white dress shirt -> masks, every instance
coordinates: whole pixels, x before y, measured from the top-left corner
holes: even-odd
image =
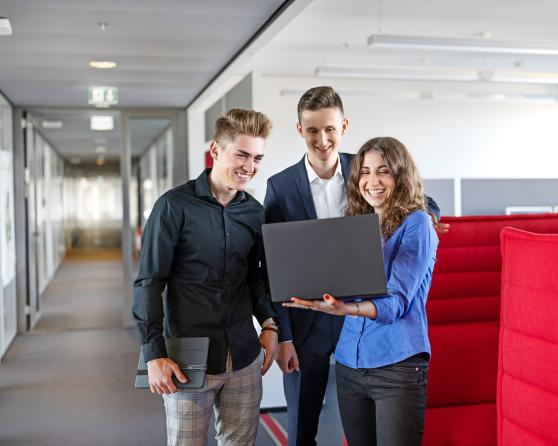
[[[337,155],[337,165],[336,170],[332,178],[328,179],[323,179],[319,177],[311,166],[308,160],[308,154],[305,157],[305,165],[317,216],[318,219],[339,217],[343,216],[347,206],[347,202],[346,189],[341,168],[341,164],[339,155]]]

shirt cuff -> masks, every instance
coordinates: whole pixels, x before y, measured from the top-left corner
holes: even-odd
[[[276,325],[277,327],[277,324],[273,318],[272,317],[268,317],[264,322],[263,321],[262,328],[266,327],[270,325]]]
[[[264,303],[265,304],[260,304],[255,310],[253,313],[256,318],[262,327],[266,320],[267,320],[276,316],[275,312],[271,306]]]
[[[145,362],[147,362],[156,359],[162,358],[166,358],[167,354],[165,344],[163,339],[160,341],[156,341],[144,344],[143,343],[141,347],[143,355]]]
[[[386,298],[381,298],[373,300],[372,302],[375,306],[377,311],[377,315],[376,319],[374,319],[377,323],[382,324],[389,324],[393,321],[391,304],[386,300],[391,299],[388,297]]]

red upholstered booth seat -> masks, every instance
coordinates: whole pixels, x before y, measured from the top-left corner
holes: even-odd
[[[558,445],[558,235],[541,235],[506,228],[501,233],[503,262],[502,281],[502,303],[497,395],[498,444],[507,446],[526,445],[540,446],[547,445]]]
[[[427,308],[432,355],[429,374],[428,401],[423,444],[427,446],[465,446],[497,445],[496,404],[496,385],[498,370],[498,355],[501,277],[500,230],[508,226],[540,233],[558,233],[558,215],[540,215],[461,217],[443,218],[451,227],[449,233],[440,235],[440,243]]]

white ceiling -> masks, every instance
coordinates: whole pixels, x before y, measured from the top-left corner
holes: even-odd
[[[96,132],[89,130],[89,119],[94,114],[105,114],[105,110],[87,111],[88,87],[97,85],[114,86],[119,90],[119,107],[185,107],[246,43],[282,4],[284,0],[47,0],[0,0],[0,15],[10,18],[13,30],[13,36],[0,37],[0,89],[15,105],[28,108],[39,125],[39,129],[64,158],[79,157],[85,160],[95,159],[97,145],[107,146],[106,158],[118,158],[120,151],[120,120],[118,112],[114,112],[115,131]],[[145,119],[130,122],[133,156],[143,151],[168,124],[167,120]],[[117,68],[110,70],[93,69],[88,66],[89,60],[112,60],[118,63]],[[59,130],[42,129],[40,123],[44,120],[62,120],[63,128]],[[102,30],[98,23],[107,23],[106,30]],[[78,106],[82,110],[67,110]],[[95,143],[100,138],[105,143]]]
[[[79,107],[87,106],[87,90],[89,86],[106,85],[119,87],[120,107],[185,107],[254,34],[283,2],[283,0],[69,0],[0,0],[0,16],[8,17],[12,24],[13,36],[0,37],[0,88],[15,105],[22,106],[50,106]],[[88,67],[89,60],[115,60],[119,66],[113,70],[99,70]],[[97,25],[102,22],[109,24],[105,32]]]
[[[554,0],[470,0],[466,2],[453,0],[354,0],[343,2],[336,0],[314,0],[308,7],[277,34],[251,62],[251,68],[264,75],[275,76],[306,77],[317,83],[334,83],[335,77],[328,79],[316,78],[316,68],[321,67],[347,67],[375,69],[396,73],[423,71],[452,73],[461,70],[490,70],[509,73],[533,72],[558,74],[558,56],[528,56],[516,54],[489,54],[401,49],[380,49],[366,45],[368,36],[379,33],[397,35],[480,38],[482,33],[488,33],[493,40],[540,41],[554,44],[558,49],[558,3]],[[547,85],[538,89],[557,94],[556,85]],[[379,81],[368,81],[370,87]],[[515,85],[503,88],[519,88]]]
[[[86,107],[88,86],[111,85],[119,88],[120,107],[185,107],[250,38],[283,2],[276,0],[71,0],[0,0],[0,16],[10,17],[14,31],[13,36],[0,38],[0,88],[16,105],[51,107]],[[310,85],[323,84],[343,85],[343,92],[373,90],[383,93],[389,89],[403,91],[410,83],[358,79],[318,78],[315,71],[319,67],[344,67],[367,68],[385,72],[487,70],[518,73],[533,72],[558,75],[558,56],[530,56],[515,54],[489,54],[399,49],[378,49],[367,45],[368,36],[375,33],[451,37],[480,37],[482,32],[497,40],[544,41],[558,44],[558,2],[554,0],[471,0],[467,2],[452,0],[309,0],[309,5],[248,60],[245,67],[267,76],[307,78]],[[67,155],[89,153],[95,148],[94,138],[87,129],[88,113],[79,112],[64,125],[64,131],[50,131],[47,136]],[[437,82],[436,88],[528,92],[533,95],[558,96],[558,85],[549,85]],[[108,59],[117,61],[119,65],[115,70],[97,70],[87,67],[91,59]],[[146,128],[138,147],[161,130],[154,123],[150,130]],[[118,135],[106,135],[107,144],[117,152],[119,145]],[[100,29],[98,22],[109,23],[106,32]],[[79,142],[78,128],[85,129]]]

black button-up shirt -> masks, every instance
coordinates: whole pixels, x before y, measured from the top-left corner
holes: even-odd
[[[145,227],[138,275],[134,285],[134,298],[133,313],[138,325],[143,354],[146,361],[166,356],[164,337],[189,337],[206,336],[210,338],[208,361],[208,374],[225,373],[228,350],[230,350],[234,371],[243,368],[254,362],[260,351],[259,339],[253,325],[252,314],[262,323],[274,314],[263,276],[263,248],[260,225],[265,221],[263,207],[250,195],[240,191],[227,207],[223,207],[212,195],[209,186],[207,169],[197,178],[165,193],[156,202]]]

